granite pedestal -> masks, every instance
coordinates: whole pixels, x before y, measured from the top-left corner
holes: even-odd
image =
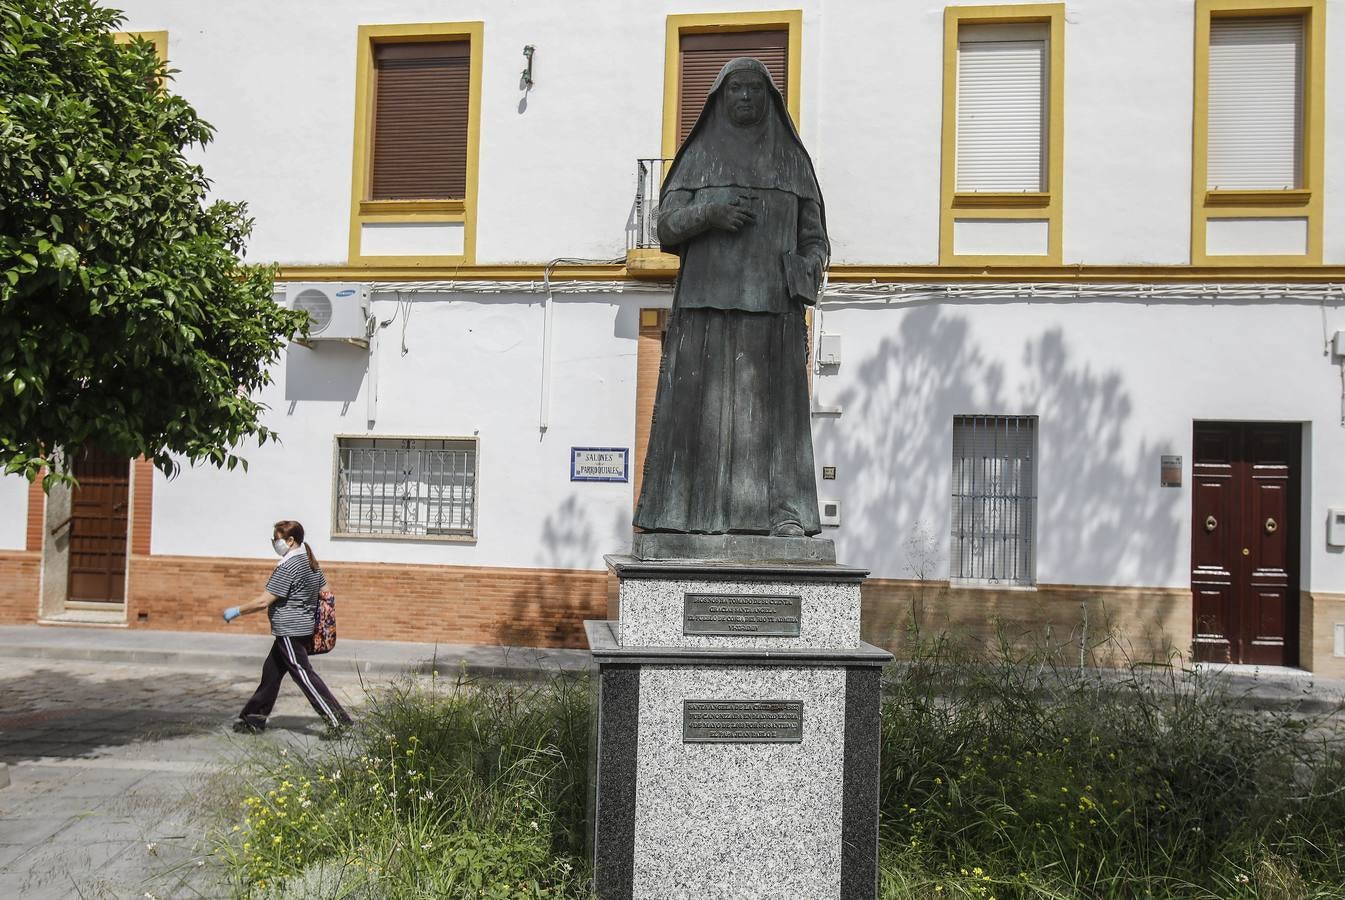
[[[612,556],[606,560],[619,579],[619,620],[586,622],[589,644],[598,668],[593,824],[594,887],[601,900],[632,898],[873,898],[876,892],[880,669],[892,656],[859,640],[859,588],[867,572],[826,562],[703,561]]]

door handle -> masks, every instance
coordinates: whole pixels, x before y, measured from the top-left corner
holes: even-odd
[[[1268,518],[1265,523],[1265,529],[1267,533],[1272,534],[1276,532],[1278,526],[1274,518]]]
[[[1250,555],[1250,551],[1249,548],[1243,548],[1242,553],[1243,556],[1246,557]]]
[[[1217,520],[1213,515],[1209,515],[1206,519],[1204,523],[1205,530],[1208,532],[1212,532],[1216,529],[1218,524]]]

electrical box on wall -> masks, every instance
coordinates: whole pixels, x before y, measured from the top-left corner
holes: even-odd
[[[1345,507],[1333,507],[1328,510],[1327,543],[1329,547],[1345,547]]]
[[[820,523],[825,526],[838,527],[840,524],[840,502],[837,500],[819,500]]]
[[[820,366],[839,366],[841,362],[841,336],[837,334],[828,334],[824,333],[819,335],[817,361]]]
[[[1332,350],[1335,355],[1345,357],[1345,331],[1336,331],[1333,336],[1332,341]]]

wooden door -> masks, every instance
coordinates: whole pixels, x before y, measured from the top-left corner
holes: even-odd
[[[1196,660],[1269,665],[1296,665],[1299,531],[1300,425],[1257,423],[1195,423],[1193,447],[1192,589],[1194,609],[1194,653]]]
[[[124,602],[126,564],[130,461],[87,448],[77,454],[73,468],[78,484],[72,495],[72,517],[70,525],[68,603],[118,604]]]

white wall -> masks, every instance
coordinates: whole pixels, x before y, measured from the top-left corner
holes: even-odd
[[[12,475],[0,476],[0,550],[26,550],[27,502],[29,484],[24,478]]]
[[[818,481],[821,498],[842,500],[843,526],[833,532],[841,559],[889,579],[912,576],[910,541],[919,531],[935,542],[938,558],[928,577],[947,577],[952,418],[960,414],[1038,415],[1038,582],[1182,587],[1189,582],[1191,435],[1195,419],[1305,422],[1302,586],[1345,592],[1345,556],[1325,547],[1326,508],[1345,504],[1345,434],[1339,361],[1323,353],[1322,309],[1315,304],[1275,301],[1217,304],[1195,301],[944,302],[908,301],[888,306],[836,303],[826,306],[820,326],[842,340],[842,366],[815,378],[816,404],[843,408],[841,416],[814,418],[817,466],[837,466],[837,481]],[[562,296],[555,301],[550,429],[538,431],[543,310],[539,294],[435,296],[413,302],[403,357],[400,319],[381,334],[377,425],[366,433],[367,378],[361,351],[346,347],[291,348],[265,398],[284,445],[247,450],[249,474],[193,469],[155,490],[153,553],[267,557],[271,522],[290,517],[305,522],[321,557],[349,560],[531,567],[602,568],[601,556],[629,546],[632,485],[569,482],[571,446],[633,446],[637,309],[667,303],[666,294]],[[480,435],[479,539],[473,544],[331,538],[332,438],[336,434]],[[1181,454],[1185,473],[1181,489],[1159,487],[1159,456]],[[1345,308],[1328,305],[1324,333],[1345,328]],[[379,298],[375,311],[381,320],[394,317],[394,302]]]
[[[186,469],[171,483],[155,475],[153,554],[268,556],[272,522],[287,517],[303,522],[320,558],[469,565],[601,568],[601,556],[629,543],[632,496],[631,484],[569,482],[571,446],[631,446],[634,431],[636,339],[639,301],[623,302],[617,294],[555,300],[550,425],[544,435],[539,429],[543,311],[540,295],[493,295],[485,299],[437,296],[413,302],[403,357],[400,319],[383,331],[378,346],[378,410],[374,430],[367,431],[367,355],[352,347],[321,344],[315,351],[292,345],[262,399],[272,408],[265,421],[281,435],[284,444],[242,449],[250,471],[221,472],[208,468]],[[479,436],[480,452],[478,540],[473,544],[423,541],[332,539],[333,436],[337,434]],[[376,300],[373,313],[384,321],[397,315],[393,300]]]
[[[356,32],[358,24],[480,20],[485,23],[477,258],[480,263],[538,262],[561,256],[619,257],[632,204],[635,160],[660,153],[665,21],[672,14],[779,8],[777,3],[724,4],[715,0],[629,4],[606,0],[526,0],[506,5],[478,0],[396,0],[373,7],[355,0],[182,4],[159,0],[121,0],[129,11],[128,30],[167,29],[177,88],[219,131],[204,160],[219,196],[247,200],[257,220],[251,258],[292,263],[342,263],[347,259]],[[1191,0],[1071,0],[1066,15],[1064,257],[1068,264],[1179,264],[1189,261],[1193,12]],[[788,4],[803,10],[802,136],[817,161],[838,263],[929,264],[937,261],[942,72],[943,5],[806,2]],[[1327,103],[1326,259],[1345,262],[1339,156],[1345,117]],[[1327,94],[1340,90],[1345,28],[1337,0],[1328,2]],[[535,88],[521,105],[522,46],[536,44]]]
[[[909,541],[918,526],[938,543],[940,560],[928,577],[948,576],[952,418],[959,414],[1038,415],[1038,579],[1039,583],[1183,586],[1189,583],[1191,443],[1193,420],[1258,420],[1312,423],[1304,432],[1311,469],[1304,476],[1304,588],[1345,590],[1345,556],[1325,548],[1326,507],[1345,504],[1345,428],[1341,424],[1341,372],[1335,360],[1323,354],[1323,314],[1315,303],[1073,302],[1058,303],[956,303],[828,309],[823,318],[825,331],[843,335],[843,363],[835,374],[817,378],[817,403],[844,407],[841,417],[815,419],[816,463],[838,466],[837,481],[818,481],[822,497],[842,500],[843,526],[835,532],[840,557],[884,577],[912,577]],[[1159,457],[1163,454],[1180,454],[1185,468],[1181,489],[1159,487]],[[1337,305],[1327,310],[1329,331],[1345,327],[1345,311]]]

